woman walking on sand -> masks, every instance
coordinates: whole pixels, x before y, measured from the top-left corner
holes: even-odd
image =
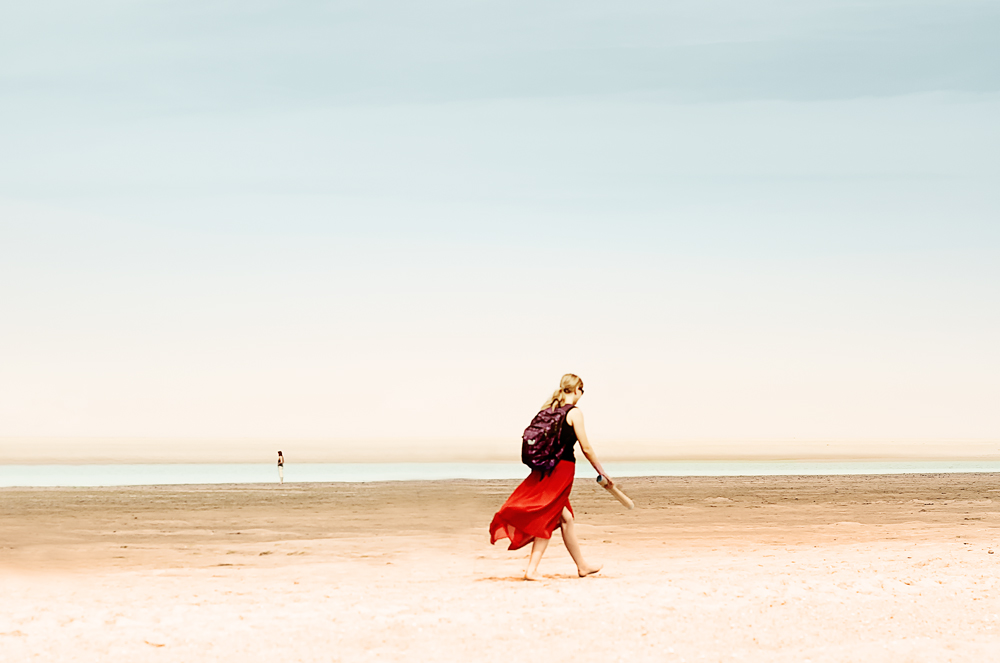
[[[277,465],[279,477],[279,483],[283,485],[283,476],[284,458],[281,450],[276,453],[278,454]]]
[[[555,528],[560,528],[565,545],[577,567],[579,577],[583,577],[599,572],[601,565],[590,565],[584,560],[574,528],[574,515],[569,499],[575,472],[574,445],[578,442],[585,457],[600,475],[607,476],[588,440],[584,427],[583,413],[576,406],[584,392],[582,379],[573,374],[566,374],[561,378],[560,385],[545,404],[539,414],[565,409],[558,421],[558,462],[549,473],[535,469],[514,491],[494,517],[490,526],[491,544],[504,537],[510,540],[509,550],[516,550],[531,542],[532,547],[527,569],[524,576],[525,580],[536,580],[540,578],[537,569]]]

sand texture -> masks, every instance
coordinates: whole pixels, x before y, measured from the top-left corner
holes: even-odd
[[[572,496],[584,553],[606,567],[598,576],[580,579],[557,533],[542,563],[543,582],[521,581],[527,553],[489,545],[487,525],[516,482],[482,481],[62,489],[3,489],[0,498],[0,661],[504,661],[535,657],[545,661],[989,661],[1000,657],[1000,476],[979,474],[857,477],[649,478],[621,481],[639,508],[629,513],[593,482],[578,480]]]

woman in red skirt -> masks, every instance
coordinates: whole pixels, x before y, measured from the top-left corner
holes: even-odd
[[[583,414],[575,405],[584,394],[583,381],[577,375],[567,374],[561,378],[560,385],[542,409],[571,405],[561,429],[562,454],[558,463],[551,473],[547,475],[535,470],[518,486],[494,517],[490,527],[491,544],[504,537],[510,540],[509,550],[516,550],[532,542],[532,549],[524,579],[538,580],[537,568],[554,530],[560,527],[565,545],[577,567],[579,576],[584,577],[598,572],[602,567],[587,564],[583,557],[574,529],[574,515],[569,500],[575,472],[574,446],[578,441],[584,455],[599,474],[607,476],[588,441],[584,427]]]

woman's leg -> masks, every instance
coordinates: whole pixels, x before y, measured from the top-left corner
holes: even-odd
[[[574,518],[572,514],[565,506],[561,515],[561,527],[564,543],[572,558],[577,565],[579,577],[584,577],[598,572],[603,567],[588,565],[584,559],[575,532]]]
[[[532,548],[527,569],[524,576],[525,580],[536,580],[541,577],[537,574],[537,569],[543,554],[549,543],[550,539],[535,537],[533,541]]]

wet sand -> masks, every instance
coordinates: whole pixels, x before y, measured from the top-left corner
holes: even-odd
[[[377,660],[506,661],[535,654],[549,661],[991,661],[1000,650],[1000,475],[949,474],[858,477],[636,478],[620,482],[639,507],[628,512],[593,482],[577,480],[572,497],[584,553],[606,567],[599,575],[580,580],[557,534],[542,563],[543,582],[521,581],[527,553],[489,545],[487,523],[517,481],[468,481],[0,490],[0,659],[15,661],[373,661]]]

